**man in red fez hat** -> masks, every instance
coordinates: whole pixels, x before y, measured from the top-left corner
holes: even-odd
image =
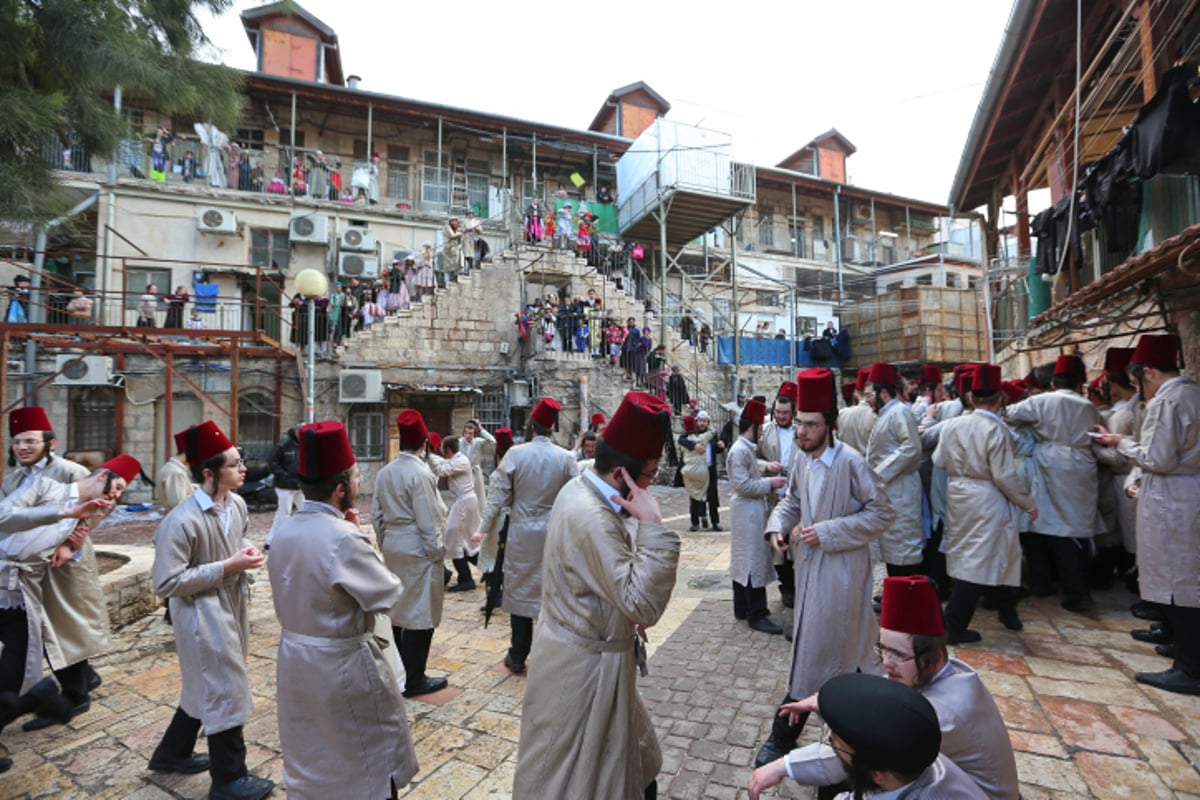
[[[196,487],[192,480],[191,473],[186,460],[186,430],[174,434],[175,453],[161,465],[155,477],[160,502],[168,512],[192,494]]]
[[[478,546],[471,543],[472,536],[479,529],[480,507],[475,485],[475,473],[468,459],[460,450],[461,440],[456,437],[449,436],[442,440],[436,452],[431,452],[428,457],[429,465],[436,477],[447,479],[451,499],[443,533],[444,543],[457,575],[457,582],[446,590],[453,593],[475,590],[476,586],[470,567],[470,562],[477,561]]]
[[[374,636],[376,615],[386,613],[401,599],[401,581],[387,568],[370,538],[359,529],[356,505],[360,474],[344,425],[333,420],[301,425],[296,432],[299,479],[305,501],[300,510],[283,521],[274,538],[268,568],[275,611],[282,630],[277,659],[277,717],[285,775],[291,792],[308,797],[386,797],[407,784],[418,768],[400,683],[389,659],[394,660],[393,642],[381,649]]]
[[[649,797],[663,763],[650,717],[634,688],[638,663],[644,663],[645,630],[659,622],[674,588],[680,548],[679,535],[663,525],[657,500],[646,490],[656,476],[664,445],[671,446],[671,407],[648,393],[629,391],[599,437],[595,464],[562,488],[553,502],[545,541],[543,615],[534,640],[521,717],[521,734],[513,791],[514,798],[587,796],[609,798]],[[507,454],[505,462],[517,455],[523,444]]]
[[[505,666],[515,674],[524,673],[533,638],[534,620],[541,611],[543,578],[543,554],[550,510],[563,486],[578,474],[577,462],[571,452],[560,447],[550,438],[557,423],[561,405],[551,397],[543,397],[530,415],[531,439],[511,449],[492,475],[486,508],[472,543],[479,546],[505,508],[509,510],[509,523],[505,554],[503,608],[510,615],[511,633],[510,648],[504,660]]]
[[[949,576],[955,579],[946,612],[947,637],[950,644],[979,642],[983,636],[968,629],[981,593],[988,591],[1006,629],[1019,630],[1023,627],[1016,610],[1016,589],[1020,586],[1021,564],[1017,509],[1024,510],[1036,521],[1037,510],[1017,466],[1011,431],[999,415],[1004,402],[1000,367],[988,363],[975,369],[971,393],[975,412],[947,421],[942,427],[933,459],[935,465],[946,470],[948,477],[947,514],[943,544]]]
[[[100,681],[88,660],[106,649],[110,624],[89,534],[93,521],[107,512],[141,470],[138,460],[119,454],[77,482],[62,483],[43,474],[0,502],[0,523],[10,534],[5,541],[6,559],[20,565],[8,608],[0,613],[0,637],[6,657],[24,668],[4,675],[0,691],[0,727],[33,710],[39,715],[22,726],[27,731],[62,723],[90,709],[90,692]],[[43,651],[55,677],[47,686],[39,684]]]
[[[833,373],[825,369],[807,369],[798,375],[799,396],[796,422],[799,450],[793,462],[786,493],[768,519],[765,530],[777,552],[791,551],[795,562],[796,611],[793,616],[793,644],[786,703],[811,695],[830,677],[858,669],[876,671],[872,647],[877,637],[877,623],[871,604],[871,559],[869,547],[893,522],[896,516],[880,479],[860,454],[837,440],[832,433],[837,413]],[[781,757],[794,747],[808,715],[792,720],[775,716],[770,737],[756,756],[757,767]]]
[[[372,520],[385,564],[400,579],[403,589],[400,599],[392,605],[389,615],[406,677],[405,697],[424,695],[446,688],[448,681],[445,677],[431,678],[425,673],[434,631],[441,621],[446,581],[444,563],[446,549],[443,537],[446,508],[437,489],[437,479],[423,458],[429,437],[423,417],[415,409],[406,409],[397,416],[400,450],[398,457],[377,473],[372,500]]]
[[[1030,531],[1024,542],[1033,593],[1039,596],[1055,595],[1051,562],[1055,563],[1064,596],[1063,607],[1077,613],[1086,613],[1094,607],[1086,579],[1087,554],[1098,525],[1098,486],[1096,460],[1088,434],[1100,423],[1099,411],[1080,393],[1086,374],[1078,356],[1059,356],[1052,379],[1054,391],[1036,395],[1004,408],[1003,416],[1013,427],[1029,429],[1035,439],[1032,495],[1038,510],[1038,519],[1030,521]]]
[[[796,402],[799,390],[795,382],[789,381],[784,383],[772,406],[771,420],[764,425],[757,437],[759,457],[767,462],[768,474],[786,478],[796,450],[796,430],[793,423],[796,411]],[[794,567],[789,553],[776,559],[775,570],[783,605],[788,608],[794,607]],[[768,516],[782,495],[785,480],[766,495]]]
[[[591,415],[589,429],[590,430],[595,433],[599,433],[603,428],[607,419],[604,414],[600,412],[596,412]]]
[[[739,435],[727,455],[727,467],[732,493],[730,504],[731,526],[731,548],[730,575],[733,585],[733,607],[735,619],[746,620],[751,629],[770,634],[782,634],[783,629],[769,618],[765,586],[775,578],[773,549],[763,536],[768,512],[768,497],[784,487],[783,465],[774,459],[766,466],[766,472],[775,477],[764,477],[758,463],[757,444],[766,414],[764,402],[752,398],[745,406],[738,421]],[[791,422],[791,397],[781,395],[776,401],[777,408],[782,400],[786,405],[788,449],[792,447]]]
[[[483,482],[482,466],[489,450],[494,453],[496,445],[496,441],[493,435],[487,431],[479,419],[475,418],[468,421],[464,426],[462,435],[459,441],[460,452],[465,456],[478,476],[477,485],[482,488]],[[486,500],[486,496],[478,496],[478,502],[482,505]],[[440,447],[433,451],[440,452]]]
[[[1133,468],[1132,463],[1109,448],[1096,449],[1097,460],[1107,469],[1107,476],[1102,470],[1101,481],[1108,480],[1115,508],[1113,520],[1120,538],[1120,550],[1114,549],[1115,567],[1132,593],[1138,594],[1136,562],[1137,544],[1136,522],[1137,516],[1137,501],[1126,493],[1125,485]],[[1111,406],[1104,424],[1110,432],[1136,438],[1141,428],[1145,413],[1145,403],[1139,396],[1138,388],[1126,370],[1134,348],[1108,348],[1103,379]],[[1136,616],[1162,622],[1165,617],[1164,610],[1153,603],[1139,600],[1133,604],[1131,611]],[[1161,635],[1147,630],[1146,634],[1161,644]],[[1101,493],[1107,488],[1102,485]]]
[[[851,447],[861,454],[865,454],[870,434],[877,417],[873,403],[873,391],[868,379],[870,368],[863,368],[858,371],[853,402],[849,402],[838,414],[836,427],[839,439],[845,444]]]
[[[56,457],[53,452],[57,440],[45,411],[40,407],[33,406],[15,409],[9,415],[9,433],[12,441],[8,463],[10,470],[0,485],[0,497],[11,495],[23,486],[43,476],[61,483],[72,483],[90,474],[86,468],[72,461]]]
[[[189,427],[183,436],[187,458],[199,489],[164,517],[154,536],[155,558],[151,574],[156,594],[169,599],[183,686],[178,709],[149,762],[152,770],[191,774],[209,770],[212,779],[211,798],[262,798],[272,790],[275,782],[247,773],[243,726],[252,714],[252,699],[246,666],[250,636],[248,614],[250,570],[263,566],[265,556],[248,540],[248,509],[237,491],[245,479],[246,467],[236,447],[211,420]],[[208,757],[193,752],[202,725],[209,741]]]
[[[922,447],[919,429],[910,409],[899,399],[899,373],[892,364],[880,362],[872,365],[869,378],[874,391],[874,406],[877,416],[867,444],[866,455],[868,462],[884,482],[888,496],[898,518],[880,540],[880,549],[889,575],[910,574],[921,571],[925,538],[922,514],[922,485],[918,470],[922,455]]]
[[[948,399],[939,366],[935,364],[927,364],[922,366],[917,398],[912,406],[914,417],[919,420],[925,416],[927,409],[943,402]]]
[[[1142,469],[1141,485],[1137,487],[1137,557],[1141,598],[1166,606],[1164,628],[1173,646],[1172,668],[1159,672],[1140,672],[1135,675],[1137,681],[1171,692],[1200,695],[1200,447],[1200,385],[1180,372],[1180,339],[1167,335],[1142,335],[1130,360],[1130,371],[1146,401],[1145,418],[1138,439],[1113,433],[1098,425],[1098,444],[1115,448],[1123,458]]]
[[[948,656],[937,587],[927,576],[885,577],[878,642],[873,646],[887,679],[919,691],[935,709],[941,733],[940,753],[965,773],[975,783],[946,796],[963,797],[1014,798],[1019,796],[1019,782],[1014,753],[1003,718],[990,692],[969,664]],[[830,748],[809,745],[786,754],[785,772],[802,785],[827,786],[842,783],[849,775]],[[785,707],[790,715],[797,716],[819,711],[817,693]]]

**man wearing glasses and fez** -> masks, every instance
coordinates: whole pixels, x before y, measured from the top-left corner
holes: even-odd
[[[896,517],[881,480],[857,451],[841,443],[833,435],[837,414],[835,378],[828,369],[818,368],[801,371],[797,377],[798,393],[796,424],[800,451],[793,461],[786,492],[767,521],[766,535],[778,552],[792,551],[796,584],[791,667],[785,704],[812,695],[826,680],[848,671],[879,672],[878,661],[872,652],[878,629],[871,602],[872,579],[869,543],[879,538]],[[787,717],[776,716],[771,735],[756,757],[756,767],[776,760],[794,748],[808,715],[802,712],[791,725]]]

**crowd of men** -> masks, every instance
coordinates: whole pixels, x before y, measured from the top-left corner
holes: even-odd
[[[1083,361],[1069,354],[1021,381],[1004,381],[995,364],[964,365],[944,384],[937,368],[925,368],[915,388],[890,364],[872,364],[839,394],[832,371],[810,368],[782,386],[769,408],[765,396],[745,401],[727,442],[690,416],[682,437],[672,433],[673,408],[652,394],[629,391],[610,420],[595,414],[573,453],[552,441],[562,407],[552,397],[539,400],[524,444],[471,420],[460,436],[439,437],[413,409],[396,418],[400,454],[377,475],[370,513],[374,536],[358,523],[359,469],[344,426],[333,420],[298,426],[275,449],[295,488],[280,485],[281,511],[271,529],[269,557],[249,541],[240,451],[211,420],[175,434],[176,453],[159,474],[170,510],[155,532],[152,581],[173,619],[181,682],[180,702],[148,764],[152,771],[211,774],[211,798],[265,798],[275,784],[248,772],[243,729],[253,706],[247,671],[251,571],[266,565],[281,631],[277,663],[277,721],[289,794],[301,798],[395,796],[419,770],[404,700],[441,691],[448,681],[425,672],[446,592],[473,590],[472,561],[512,624],[505,668],[527,675],[513,797],[654,797],[663,755],[636,685],[647,629],[661,618],[673,592],[681,544],[647,489],[678,444],[694,522],[718,530],[715,464],[725,457],[732,491],[730,575],[735,618],[766,634],[786,633],[793,644],[787,687],[749,783],[751,798],[786,778],[818,788],[819,797],[1018,798],[1015,760],[998,707],[970,666],[949,656],[947,645],[981,640],[969,626],[980,600],[1011,630],[1022,629],[1016,605],[1024,574],[1034,595],[1058,594],[1069,612],[1091,611],[1090,586],[1115,574],[1136,582],[1142,598],[1134,612],[1159,624],[1133,634],[1173,660],[1162,672],[1137,672],[1136,680],[1172,693],[1200,694],[1200,386],[1181,374],[1180,342],[1173,336],[1144,335],[1129,351],[1112,350],[1089,400]],[[99,678],[87,661],[104,650],[108,628],[88,527],[109,510],[142,467],[122,454],[90,472],[54,455],[55,435],[42,408],[11,413],[12,469],[0,486],[0,567],[7,575],[0,599],[0,724],[31,714],[27,730],[85,715]],[[766,589],[775,579],[794,619],[787,632],[768,618]],[[802,728],[815,711],[830,731],[816,744],[797,748]],[[887,564],[882,597],[872,598],[872,564]],[[487,447],[496,453],[486,492],[480,468]],[[439,477],[448,483],[449,508],[438,489]],[[194,751],[203,728],[209,753]]]

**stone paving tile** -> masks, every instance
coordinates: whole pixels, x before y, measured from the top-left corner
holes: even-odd
[[[1147,762],[1130,758],[1123,758],[1088,752],[1076,753],[1075,760],[1081,774],[1087,783],[1094,797],[1104,800],[1126,800],[1130,798],[1171,800],[1173,793],[1162,781]]]
[[[1066,698],[1054,697],[1043,697],[1040,702],[1064,742],[1070,747],[1133,757],[1137,755],[1131,744],[1117,728],[1106,720],[1103,707]]]

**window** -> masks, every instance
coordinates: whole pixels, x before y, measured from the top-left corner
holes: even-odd
[[[290,259],[290,252],[288,236],[288,232],[268,229],[251,229],[250,261],[253,265],[282,270],[287,270]]]
[[[540,182],[536,182],[530,179],[525,179],[522,185],[522,196],[527,205],[535,197],[540,200],[544,200],[543,192],[544,188],[544,183]]]
[[[495,433],[496,428],[509,426],[509,419],[507,411],[507,396],[503,388],[498,390],[486,392],[477,399],[476,406],[476,416],[487,431]]]
[[[670,324],[678,326],[681,321],[682,315],[682,298],[679,294],[668,291],[666,295],[666,304],[665,315]]]
[[[272,412],[273,400],[265,394],[253,393],[239,396],[238,405],[238,430],[237,445],[243,451],[248,462],[266,463],[276,442],[275,429],[275,419]]]
[[[793,256],[802,258],[806,257],[805,234],[805,229],[803,225],[792,223],[789,227],[790,248]]]
[[[895,263],[895,250],[893,245],[889,244],[885,244],[879,246],[880,260],[883,265],[889,265]]]
[[[901,290],[902,285],[902,281],[896,281],[889,283],[885,286],[885,292],[893,292]]]
[[[968,289],[973,290],[977,290],[979,287],[979,278],[976,276],[969,276],[968,279]]]
[[[262,151],[264,148],[264,133],[262,129],[237,129],[233,139],[241,148]]]
[[[927,274],[919,275],[915,280],[915,285],[920,286],[933,286],[933,277],[931,273],[925,273]]]
[[[386,458],[388,427],[385,411],[382,406],[363,406],[350,411],[348,419],[348,432],[352,448],[359,461],[380,461]]]
[[[818,321],[816,317],[798,316],[796,319],[796,330],[798,335],[811,334],[815,335],[818,329]]]
[[[105,387],[90,387],[73,390],[75,394],[71,402],[71,412],[70,431],[68,440],[72,451],[87,450],[100,450],[109,453],[115,452],[116,408],[114,389]]]
[[[284,127],[279,130],[279,142],[282,147],[287,147],[291,146],[291,134],[289,128]],[[300,148],[305,148],[305,133],[302,129],[295,132],[295,147]]]
[[[947,272],[945,278],[947,288],[960,288],[960,277],[957,273],[951,272]]]
[[[423,154],[423,161],[421,195],[422,204],[444,207],[448,206],[450,202],[450,170],[438,164],[438,152],[434,150],[426,150]],[[447,162],[449,154],[443,151],[441,159],[443,163]]]
[[[131,268],[126,271],[125,308],[131,310],[136,310],[141,298],[151,284],[156,286],[160,294],[169,294],[175,287],[171,285],[172,275],[170,269],[145,269]],[[160,301],[159,306],[165,308]]]
[[[406,200],[410,198],[410,183],[409,179],[410,161],[410,152],[409,147],[389,145],[387,153],[387,193],[389,197]]]
[[[728,330],[732,324],[732,301],[728,298],[712,298],[712,304],[714,316],[713,324],[715,332],[722,333]]]
[[[762,247],[774,247],[774,216],[772,211],[760,209],[756,225],[758,232],[758,244]]]
[[[135,130],[141,130],[145,124],[144,119],[144,110],[136,107],[125,107],[124,113],[130,127]]]

